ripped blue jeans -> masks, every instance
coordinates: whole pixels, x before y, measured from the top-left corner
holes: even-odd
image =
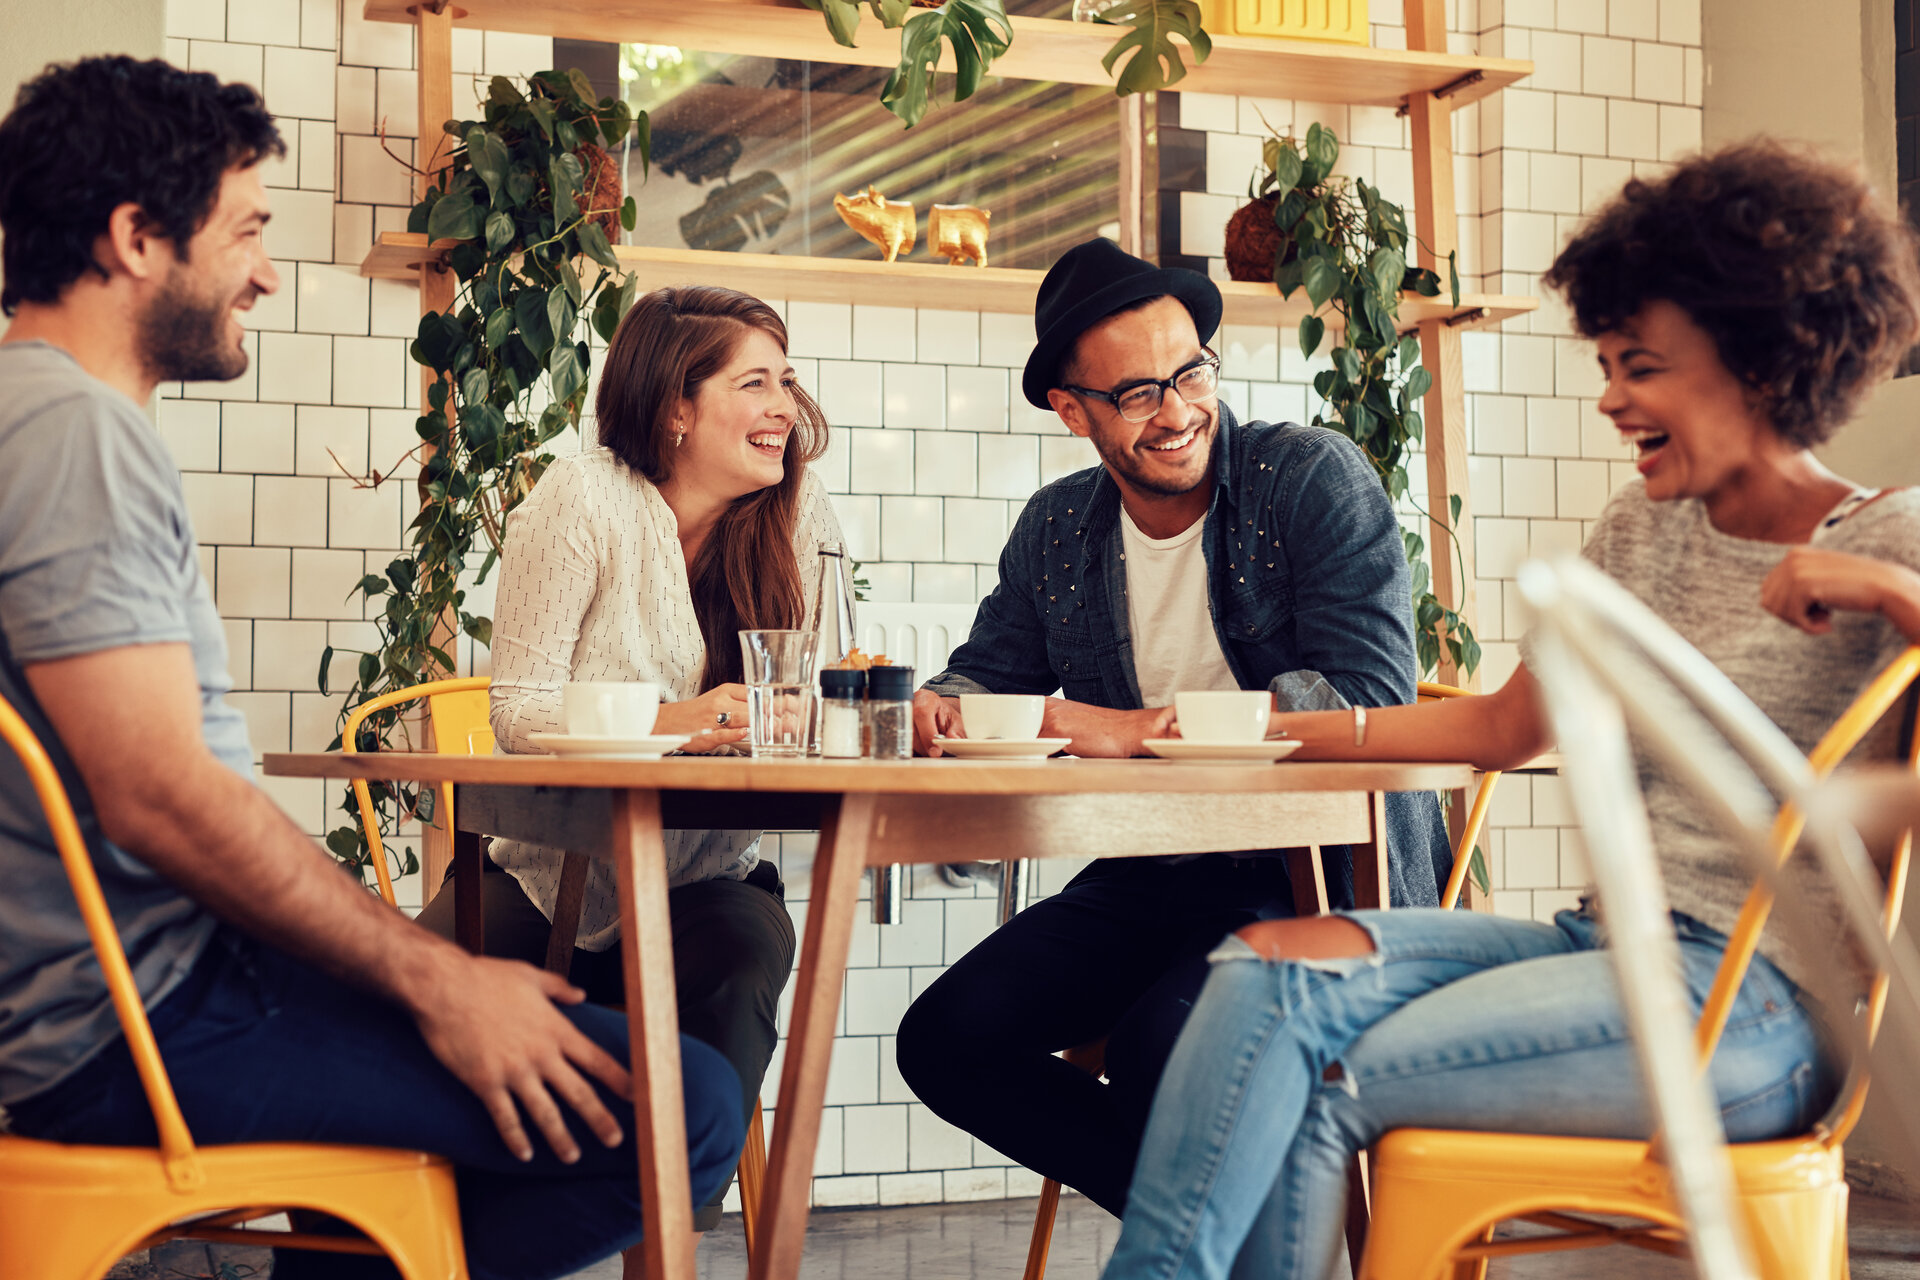
[[[1353,1155],[1393,1128],[1417,1126],[1645,1139],[1654,1128],[1597,921],[1583,912],[1562,911],[1552,925],[1459,911],[1344,912],[1374,940],[1374,954],[1339,960],[1269,961],[1231,934],[1212,954],[1212,970],[1159,1084],[1116,1247],[1102,1280],[1323,1280],[1342,1256],[1346,1169]],[[1837,1082],[1818,1022],[1796,986],[1762,957],[1754,959],[1710,1069],[1729,1140],[1750,1142],[1805,1131],[1827,1107]],[[1724,935],[1675,912],[1684,974],[1696,1010],[1710,987],[1726,941]]]

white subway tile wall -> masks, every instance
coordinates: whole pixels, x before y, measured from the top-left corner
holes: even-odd
[[[406,351],[419,314],[411,286],[360,279],[356,265],[377,231],[404,227],[418,129],[413,40],[406,26],[365,21],[355,0],[168,0],[169,56],[260,87],[283,124],[290,155],[269,174],[275,216],[269,235],[283,287],[250,313],[252,367],[241,381],[164,388],[158,425],[179,466],[228,640],[237,693],[257,751],[322,748],[333,733],[340,698],[317,692],[319,654],[331,643],[335,690],[376,637],[353,585],[399,551],[417,502],[412,490],[416,375]],[[821,470],[874,600],[968,602],[992,588],[1006,531],[1035,486],[1097,462],[1090,445],[1023,400],[1017,382],[1033,333],[1024,316],[771,300],[789,322],[794,366],[835,427]],[[1531,80],[1455,115],[1456,187],[1463,286],[1529,295],[1578,218],[1620,187],[1699,146],[1701,77],[1699,0],[1461,0],[1449,4],[1451,51],[1534,59]],[[1484,688],[1510,673],[1525,620],[1510,579],[1525,556],[1575,549],[1609,494],[1633,473],[1595,402],[1599,389],[1590,347],[1574,338],[1564,307],[1549,299],[1539,312],[1463,341]],[[893,1030],[909,1000],[996,924],[993,887],[950,889],[928,868],[913,868],[903,924],[857,927],[814,1185],[816,1204],[900,1204],[1036,1194],[1039,1179],[942,1122],[910,1095],[893,1064]],[[1241,199],[1267,127],[1299,132],[1319,120],[1343,139],[1342,172],[1366,177],[1412,208],[1408,126],[1387,109],[1185,93],[1178,120],[1207,133],[1204,189],[1181,196],[1181,251],[1204,255],[1223,278],[1223,225]],[[1501,782],[1484,842],[1501,913],[1542,919],[1574,900],[1586,868],[1559,780],[1510,776]],[[1224,397],[1242,417],[1306,421],[1318,408],[1309,383],[1327,359],[1303,360],[1293,331],[1229,324],[1215,340],[1225,365]],[[550,40],[460,30],[455,41],[456,110],[465,111],[491,74],[525,75],[552,62]],[[343,821],[339,787],[306,781],[262,780],[297,823],[316,836]],[[795,921],[803,927],[814,836],[775,832],[762,849],[783,868]],[[1374,45],[1404,48],[1400,3],[1374,0]],[[1079,864],[1044,863],[1042,888],[1058,889]],[[403,904],[420,905],[418,875],[399,881]],[[777,1054],[763,1097],[777,1094]]]

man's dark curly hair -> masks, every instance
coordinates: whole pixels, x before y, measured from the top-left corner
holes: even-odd
[[[1634,179],[1574,235],[1543,280],[1566,295],[1580,333],[1590,338],[1617,329],[1655,299],[1674,302],[1711,336],[1726,367],[1755,393],[1781,437],[1803,448],[1823,442],[1851,416],[1867,389],[1888,374],[1920,334],[1920,243],[1896,211],[1879,201],[1858,173],[1773,141],[1757,140],[1688,159],[1657,180]]]
[[[22,302],[52,303],[88,269],[108,275],[94,258],[94,245],[118,205],[135,203],[181,256],[212,211],[225,173],[286,152],[284,144],[257,91],[243,84],[222,84],[210,73],[182,71],[163,61],[114,56],[53,65],[21,87],[11,112],[0,123],[0,234],[4,234],[4,286],[0,288],[0,310],[11,316]]]

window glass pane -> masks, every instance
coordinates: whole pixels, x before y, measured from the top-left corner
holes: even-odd
[[[1045,269],[1070,245],[1117,228],[1118,100],[1109,88],[988,77],[967,102],[937,101],[910,131],[877,100],[888,73],[883,69],[685,51],[661,46],[628,45],[622,49],[622,93],[651,117],[652,173],[643,183],[637,155],[625,158],[627,188],[637,199],[638,223],[628,242],[650,246],[877,260],[881,250],[848,227],[834,210],[833,197],[875,186],[890,200],[914,204],[918,237],[907,261],[933,262],[927,224],[933,203],[973,205],[990,211],[989,265]],[[862,39],[898,39],[868,16],[861,28]],[[936,77],[935,94],[951,94],[950,75]]]

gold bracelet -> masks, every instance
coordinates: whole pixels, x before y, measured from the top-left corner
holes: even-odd
[[[1360,705],[1356,704],[1352,707],[1354,728],[1354,748],[1363,748],[1366,740],[1367,722],[1366,709]]]

